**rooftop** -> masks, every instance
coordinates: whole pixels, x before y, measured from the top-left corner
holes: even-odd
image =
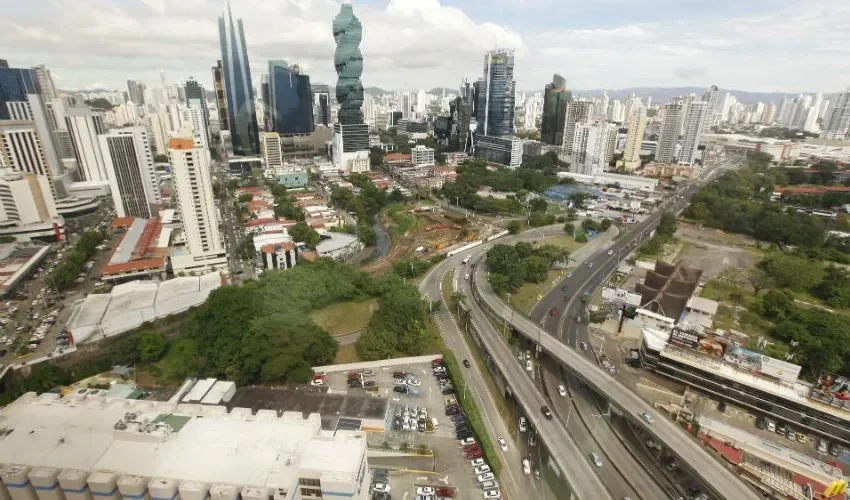
[[[56,394],[27,394],[0,411],[0,426],[13,432],[0,435],[0,463],[15,463],[33,466],[109,471],[148,477],[288,489],[294,485],[300,469],[308,468],[317,472],[324,478],[348,477],[355,479],[365,455],[366,441],[360,438],[346,439],[324,437],[318,413],[304,418],[301,413],[261,411],[252,415],[250,410],[236,408],[229,414],[223,406],[177,405],[171,403],[110,398],[102,391],[86,394],[74,393],[62,399]]]

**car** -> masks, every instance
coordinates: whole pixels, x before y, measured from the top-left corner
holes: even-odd
[[[535,447],[536,445],[536,435],[532,432],[533,433],[529,433],[528,443],[529,447]]]
[[[533,369],[533,364],[531,360],[526,360],[526,364],[525,367],[526,371],[531,372]]]
[[[361,370],[361,372],[360,372],[363,376],[370,377],[375,375],[375,372],[372,370],[368,370]]]
[[[471,460],[471,465],[474,467],[480,466],[486,464],[486,462],[482,459],[481,458],[477,459]]]
[[[492,480],[496,477],[494,475],[491,471],[486,473],[480,474],[477,477],[477,481],[482,482]]]
[[[468,438],[461,441],[460,444],[465,447],[472,445],[477,445],[476,439],[472,438]]]
[[[584,351],[588,351],[588,345],[586,342],[582,341],[579,344],[582,350]]]
[[[497,443],[498,442],[500,447],[503,451],[507,451],[508,449],[507,443],[505,439],[503,437],[499,436],[497,439]]]
[[[642,412],[641,411],[640,416],[646,423],[650,425],[654,423],[654,418],[646,412]]]
[[[437,490],[433,487],[418,487],[416,490],[417,495],[435,495]]]
[[[595,452],[591,452],[589,455],[591,463],[597,468],[601,468],[603,465],[602,461],[598,454]]]
[[[549,315],[551,316],[555,316],[557,313],[557,308],[554,308],[554,307],[549,310]]]
[[[455,496],[455,492],[453,488],[447,487],[437,487],[436,490],[436,495],[439,497],[449,498],[453,498]]]
[[[474,468],[474,470],[476,474],[482,474],[489,473],[491,470],[489,466],[485,464],[484,465],[478,466]]]
[[[531,467],[530,462],[528,458],[524,458],[522,460],[522,464],[523,472],[526,476],[531,474]]]
[[[417,379],[408,379],[407,381],[407,385],[416,387],[421,386],[421,381]]]
[[[520,417],[519,418],[519,432],[526,432],[527,430],[527,422],[526,417],[522,416]]]
[[[771,432],[776,432],[776,425],[775,421],[769,420],[768,420],[766,424],[766,429]]]
[[[807,437],[804,433],[800,433],[798,432],[796,436],[797,441],[801,443],[806,443],[807,441]]]
[[[788,440],[792,440],[792,441],[796,440],[796,432],[790,429],[787,432],[786,436]]]
[[[607,253],[608,256],[610,256],[614,254],[613,250],[611,250],[609,249]]]
[[[464,277],[465,280],[469,280],[470,274],[468,273],[466,273]]]
[[[395,386],[406,385],[407,382],[405,378],[396,378],[394,381]]]
[[[826,441],[826,440],[822,439],[822,438],[818,440],[817,451],[819,454],[826,455],[828,452],[828,445]]]
[[[564,385],[559,385],[558,388],[558,392],[561,397],[564,397],[568,394]]]
[[[544,416],[546,419],[551,420],[552,418],[552,414],[549,408],[545,405],[541,407],[541,412]]]
[[[498,488],[498,483],[495,481],[486,481],[480,484],[481,487],[486,490],[487,489]]]
[[[588,267],[592,268],[593,266],[593,262],[588,262]]]
[[[468,368],[470,367],[470,363],[468,359],[463,359],[462,364],[463,362],[464,367]]]
[[[408,390],[407,386],[403,385],[399,386],[398,385],[393,388],[394,393],[395,392],[397,392],[402,394],[406,394],[408,391]]]
[[[476,450],[466,453],[466,458],[469,459],[473,459],[482,458],[484,453],[480,450]]]
[[[404,372],[395,372],[394,371],[393,376],[395,379],[401,379],[405,378],[407,374]]]
[[[373,483],[372,486],[372,491],[377,492],[382,492],[387,493],[391,490],[389,484],[385,483],[379,483],[381,482],[377,483]]]
[[[500,490],[498,489],[490,489],[484,491],[483,498],[488,499],[500,499],[501,497]]]

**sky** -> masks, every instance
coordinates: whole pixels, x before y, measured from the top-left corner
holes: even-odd
[[[718,85],[722,88],[766,92],[836,92],[850,86],[850,0],[457,0],[353,0],[354,9],[363,26],[364,86],[410,90],[443,86],[456,89],[464,78],[475,80],[482,75],[484,52],[496,48],[510,48],[516,51],[515,79],[520,90],[541,90],[555,72],[564,76],[572,89],[615,89],[631,87],[669,87]],[[217,22],[226,0],[4,0],[0,25],[0,56],[15,68],[46,64],[60,89],[126,89],[127,78],[158,86],[162,70],[170,83],[193,77],[209,87],[212,67],[220,56]],[[233,16],[242,17],[255,87],[271,58],[297,62],[315,83],[335,84],[331,22],[339,9],[339,0],[232,0]]]

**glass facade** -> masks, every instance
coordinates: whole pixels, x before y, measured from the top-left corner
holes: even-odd
[[[477,100],[476,112],[477,126],[476,133],[491,136],[502,136],[514,134],[515,83],[514,76],[514,55],[512,51],[500,50],[487,52],[484,61],[484,78],[476,82]]]
[[[314,131],[312,93],[309,76],[300,74],[298,66],[289,66],[286,62],[271,60],[269,64],[269,108],[271,125],[273,131],[283,135],[294,134],[308,134]]]
[[[235,24],[229,6],[225,16],[219,17],[219,30],[222,59],[223,78],[227,103],[227,112],[232,145],[234,154],[242,156],[259,155],[259,139],[251,76],[243,28],[242,19],[237,19]]]
[[[562,146],[568,104],[571,99],[571,93],[566,87],[566,81],[562,76],[555,74],[552,83],[545,86],[541,131],[541,141],[547,144]]]
[[[23,102],[27,101],[26,94],[33,94],[38,93],[36,82],[33,72],[29,69],[11,68],[7,68],[0,67],[0,119],[7,120],[12,118],[7,105],[8,102]]]
[[[340,12],[335,18],[332,25],[336,47],[334,59],[338,80],[336,88],[336,94],[339,105],[338,122],[344,125],[363,123],[362,105],[363,101],[363,87],[360,78],[363,67],[362,55],[359,46],[362,36],[362,27],[360,22],[353,12],[351,4],[342,4]]]

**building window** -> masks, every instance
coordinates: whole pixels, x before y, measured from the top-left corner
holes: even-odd
[[[321,485],[320,480],[318,479],[304,478],[299,478],[299,484],[303,486],[307,486],[320,487]]]
[[[322,493],[321,489],[315,488],[307,488],[301,487],[301,494],[302,498],[322,498]]]

